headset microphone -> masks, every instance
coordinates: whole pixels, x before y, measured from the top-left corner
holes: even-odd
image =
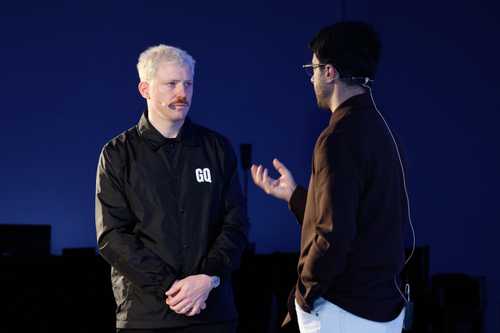
[[[375,81],[370,78],[371,77],[353,77],[355,76],[348,78],[349,80],[354,81],[359,83],[364,87],[369,88],[369,84]]]

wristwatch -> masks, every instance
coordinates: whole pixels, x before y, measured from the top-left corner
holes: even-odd
[[[220,278],[217,276],[210,276],[210,283],[212,288],[217,288],[220,284]]]

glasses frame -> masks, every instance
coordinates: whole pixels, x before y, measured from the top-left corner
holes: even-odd
[[[310,63],[312,64],[306,64],[302,65],[302,67],[308,76],[311,77],[314,75],[314,69],[316,68],[320,68],[325,66],[329,64],[322,63],[314,64]]]

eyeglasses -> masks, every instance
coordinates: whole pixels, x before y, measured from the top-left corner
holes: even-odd
[[[302,65],[302,67],[305,71],[308,76],[311,77],[312,77],[314,73],[314,69],[316,68],[320,68],[325,66],[328,64],[323,64],[319,63],[321,64],[308,64]]]

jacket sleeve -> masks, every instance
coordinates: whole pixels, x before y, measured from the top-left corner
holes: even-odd
[[[175,275],[173,269],[144,245],[136,236],[133,231],[137,220],[130,209],[125,195],[123,186],[122,163],[118,151],[108,145],[102,151],[99,160],[96,179],[96,197],[95,206],[97,239],[99,251],[104,259],[140,289],[148,290],[152,293],[158,293],[159,296],[164,297],[164,292],[175,282]]]
[[[244,198],[242,194],[237,171],[237,162],[235,154],[229,143],[230,142],[226,142],[224,152],[225,161],[224,167],[228,175],[225,182],[222,201],[223,203],[223,219],[221,231],[215,240],[206,257],[202,260],[200,268],[200,273],[221,277],[228,274],[239,267],[241,256],[247,245],[248,230],[249,226],[246,211]]]
[[[303,186],[297,185],[292,195],[288,204],[289,208],[292,212],[296,218],[299,225],[302,225],[304,216],[307,198],[307,191]]]
[[[339,131],[330,135],[318,149],[315,168],[315,182],[316,202],[318,214],[315,226],[315,234],[300,279],[308,288],[301,293],[307,305],[312,308],[313,302],[328,289],[332,280],[345,270],[347,257],[356,233],[356,225],[359,196],[361,191],[360,162],[354,155],[356,143],[344,132]]]

